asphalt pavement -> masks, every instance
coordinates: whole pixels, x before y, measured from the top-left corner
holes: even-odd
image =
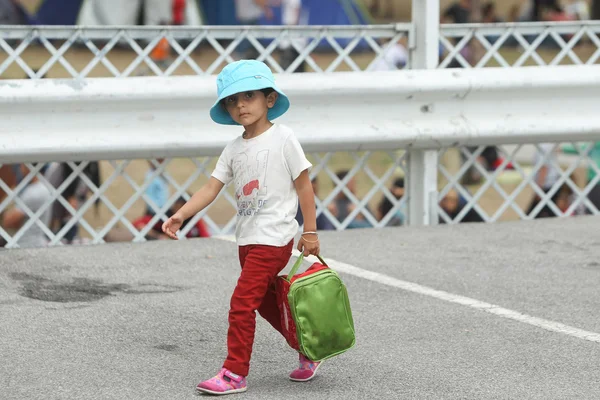
[[[323,256],[356,267],[356,273],[341,268],[340,274],[348,288],[356,327],[357,347],[323,364],[315,381],[295,384],[286,377],[297,364],[297,356],[265,321],[259,318],[247,393],[226,397],[245,399],[600,399],[600,343],[591,339],[600,333],[600,217],[581,217],[562,219],[430,227],[326,232],[321,235]],[[216,374],[226,354],[227,307],[239,270],[235,243],[213,238],[209,239],[0,251],[0,399],[193,399],[195,384]],[[528,315],[523,322],[445,299],[460,296]],[[588,336],[544,329],[543,324],[556,324],[587,332]],[[427,289],[406,290],[402,285],[413,285]],[[435,289],[444,295],[429,295],[428,289]],[[379,272],[378,279],[371,279],[368,272]]]

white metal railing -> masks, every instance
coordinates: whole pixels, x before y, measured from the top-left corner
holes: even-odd
[[[417,50],[413,23],[371,26],[243,27],[146,27],[0,26],[0,48],[6,55],[0,54],[0,77],[22,77],[39,78],[47,74],[81,79],[90,76],[130,77],[142,74],[163,76],[216,74],[223,64],[233,60],[236,49],[246,39],[256,51],[257,58],[266,61],[276,73],[292,72],[305,61],[308,70],[321,73],[347,70],[358,71],[370,70],[394,42],[401,41],[410,52],[406,67],[412,68],[413,53]],[[530,65],[585,64],[596,64],[600,55],[600,21],[579,21],[575,22],[560,22],[442,25],[439,32],[440,68],[454,67],[475,68],[500,66],[515,67]],[[282,41],[294,37],[307,39],[306,46],[298,49],[298,58],[284,70],[281,66],[277,50]],[[151,51],[165,38],[171,49],[169,60],[155,60]],[[35,64],[29,66],[24,54],[34,55]]]
[[[600,215],[598,203],[592,203],[589,198],[591,191],[600,189],[600,148],[598,140],[598,133],[589,135],[590,142],[569,145],[574,148],[574,157],[552,155],[562,153],[562,144],[551,141],[552,147],[550,151],[540,148],[539,142],[532,145],[518,144],[507,150],[505,146],[498,146],[502,161],[496,168],[490,171],[483,167],[477,160],[487,146],[477,146],[471,152],[465,147],[460,148],[466,159],[465,163],[453,173],[441,164],[439,168],[441,176],[446,182],[437,195],[440,203],[453,189],[466,202],[455,216],[451,216],[442,207],[438,209],[440,219],[446,223],[455,223],[463,220],[468,213],[475,212],[482,221],[491,222],[502,220],[506,214],[511,214],[518,219],[532,219],[540,215],[544,208],[548,208],[550,213],[557,216],[568,216],[586,213]],[[559,175],[551,187],[545,190],[534,180],[542,167],[555,169]],[[471,191],[459,182],[469,168],[474,168],[482,177],[482,184]],[[532,198],[536,195],[541,200],[530,210],[526,210],[530,197],[518,204],[517,198],[521,196],[525,189],[530,189]],[[577,168],[592,171],[595,176],[582,184],[573,178]],[[495,206],[485,209],[481,204],[483,199],[489,191],[501,202]],[[566,189],[568,201],[562,209],[557,201],[553,201],[553,197]],[[520,157],[525,157],[532,167],[528,170],[518,162]],[[511,183],[503,182],[503,174],[512,174]],[[534,152],[539,152],[540,156],[534,161]],[[448,149],[440,149],[440,155],[444,154]],[[597,153],[592,157],[593,152]]]
[[[516,125],[509,127],[510,119],[504,121],[506,133],[515,132],[514,136],[471,137],[473,125],[460,118],[443,121],[401,141],[391,142],[372,136],[373,115],[382,115],[373,108],[362,117],[352,112],[336,139],[348,139],[350,132],[368,136],[369,147],[352,145],[347,141],[319,143],[303,139],[325,193],[320,194],[319,213],[325,214],[337,230],[351,227],[355,216],[362,216],[370,226],[385,226],[399,210],[417,212],[409,218],[435,224],[438,214],[443,222],[458,223],[473,209],[486,221],[533,217],[546,205],[561,216],[572,213],[557,209],[549,193],[531,214],[525,213],[524,198],[542,190],[531,179],[541,166],[530,163],[537,144],[542,141],[561,142],[584,141],[583,147],[573,155],[558,157],[564,180],[558,181],[574,189],[576,207],[598,212],[586,197],[598,180],[575,183],[570,174],[587,168],[596,172],[597,146],[589,142],[597,140],[591,127],[586,124],[595,112],[577,114],[572,106],[554,103],[552,111],[533,121],[537,134],[523,140],[523,131]],[[142,75],[212,75],[233,58],[237,47],[246,38],[256,50],[258,58],[268,63],[277,73],[288,74],[304,61],[308,70],[323,74],[345,71],[369,72],[393,42],[401,41],[409,50],[406,68],[435,67],[433,45],[437,45],[437,29],[431,29],[436,0],[416,1],[415,24],[372,26],[304,27],[129,27],[95,28],[73,27],[0,27],[0,78],[62,76],[76,79],[57,83],[57,89],[79,96],[95,82],[81,79],[101,75],[130,79]],[[42,103],[28,105],[28,115],[5,104],[3,138],[10,149],[0,156],[0,164],[29,161],[34,172],[44,166],[36,162],[48,159],[70,160],[76,171],[70,179],[82,179],[92,194],[76,211],[61,196],[61,186],[51,193],[74,216],[60,232],[50,232],[53,245],[59,243],[69,225],[78,225],[93,242],[103,242],[112,229],[120,224],[136,240],[144,240],[148,227],[140,233],[130,222],[143,211],[144,203],[151,202],[144,192],[146,164],[132,158],[167,156],[166,162],[157,165],[156,176],[162,176],[171,187],[171,196],[165,207],[153,207],[156,221],[180,193],[185,195],[210,173],[213,157],[197,146],[184,150],[194,139],[181,135],[183,123],[174,122],[169,107],[159,110],[162,120],[140,111],[135,119],[120,113],[125,123],[112,133],[121,135],[118,141],[131,137],[117,148],[104,146],[117,141],[109,132],[95,128],[107,123],[107,119],[80,119],[76,108],[67,109],[65,98],[51,100],[57,108],[62,103],[78,127],[67,132],[48,113],[40,112],[38,121],[27,117]],[[518,67],[527,65],[596,64],[600,55],[599,22],[553,23],[443,25],[439,31],[440,68]],[[224,193],[219,204],[202,216],[215,233],[228,231],[235,205]],[[307,37],[307,47],[299,48],[297,59],[283,71],[277,45],[289,37]],[[339,221],[328,208],[340,191],[350,197],[354,211]],[[458,192],[467,203],[457,215],[448,215],[437,203],[452,191]],[[389,187],[394,176],[412,176],[409,207],[406,196],[397,201]],[[495,144],[504,160],[493,170],[484,168],[478,161],[488,145]],[[91,159],[102,160],[103,182],[97,186],[79,170]],[[10,195],[0,202],[0,214],[16,201],[27,179],[14,189],[0,179],[0,191]],[[399,117],[384,129],[409,127],[403,113],[410,111],[390,102],[390,115]],[[559,129],[568,117],[581,122],[579,136],[564,136]],[[460,104],[467,91],[446,102],[421,105],[429,118],[439,111],[439,104]],[[152,50],[162,39],[167,41],[172,51],[168,60],[156,60]],[[477,108],[477,129],[489,129],[489,106]],[[470,130],[466,137],[437,141],[446,129]],[[384,197],[391,201],[394,208],[384,217],[377,215],[377,200]],[[87,143],[95,150],[75,148],[83,131],[96,132]],[[478,185],[467,185],[462,179],[472,170],[483,178]],[[354,176],[359,182],[359,193],[351,194],[345,184]],[[0,234],[13,247],[19,233],[2,230]],[[125,127],[139,125],[156,135],[140,136]],[[158,139],[166,132],[179,139],[166,147]],[[47,136],[31,136],[23,126],[33,127]],[[334,173],[341,168],[351,171],[342,181]],[[297,121],[290,120],[297,132],[310,130]],[[90,211],[95,200],[100,201],[100,217]],[[448,81],[458,81],[463,71],[455,70]],[[224,141],[216,140],[211,154],[217,154]],[[40,224],[35,214],[30,214],[29,226]],[[520,97],[523,111],[531,105]],[[221,130],[218,137],[227,137],[232,134]],[[23,148],[25,142],[38,150]],[[448,166],[448,158],[455,160]]]
[[[557,67],[513,69],[446,70],[421,70],[398,74],[394,72],[362,73],[339,73],[335,75],[309,74],[281,75],[276,79],[294,101],[293,110],[280,119],[293,127],[308,152],[323,151],[325,143],[330,151],[364,151],[394,148],[436,148],[460,143],[465,146],[558,141],[568,135],[570,141],[587,140],[600,129],[600,114],[595,112],[595,100],[600,93],[600,70],[591,66],[574,68],[561,66]],[[34,161],[109,160],[134,158],[215,156],[239,133],[238,129],[213,124],[207,112],[214,103],[215,76],[205,77],[138,78],[125,80],[89,79],[83,85],[73,80],[17,81],[0,81],[3,121],[0,131],[0,156],[4,162]]]
[[[568,215],[581,205],[598,214],[586,196],[600,179],[600,174],[582,190],[569,177],[582,161],[599,173],[597,166],[588,159],[592,147],[588,145],[561,175],[555,190],[545,193],[531,179],[542,163],[529,172],[519,166],[516,155],[529,143],[572,141],[600,141],[600,120],[593,101],[600,93],[600,72],[593,67],[564,67],[511,69],[498,73],[499,69],[410,71],[404,74],[390,73],[280,75],[277,80],[293,101],[293,109],[280,121],[291,125],[316,166],[312,174],[331,181],[333,189],[318,201],[319,214],[324,214],[337,230],[348,228],[361,213],[364,225],[385,226],[414,194],[410,181],[415,179],[409,163],[413,151],[423,149],[444,154],[449,146],[473,146],[477,149],[466,155],[467,161],[453,174],[442,163],[439,170],[448,183],[441,188],[437,200],[441,200],[454,188],[467,199],[468,205],[454,218],[436,206],[430,217],[432,224],[439,213],[444,221],[457,222],[472,208],[485,220],[496,221],[510,207],[522,218],[531,218],[546,204],[559,215]],[[0,189],[10,194],[0,205],[1,213],[13,199],[20,207],[17,194],[31,178],[46,179],[39,173],[43,161],[70,161],[75,171],[70,178],[80,177],[90,189],[91,197],[76,211],[61,195],[69,180],[54,190],[45,207],[57,199],[75,217],[56,234],[44,230],[55,245],[72,225],[79,221],[93,242],[101,242],[120,222],[136,241],[143,240],[153,224],[166,218],[165,213],[178,196],[184,197],[197,180],[209,176],[214,160],[226,142],[239,133],[235,128],[214,126],[206,112],[214,100],[214,76],[200,77],[142,78],[122,80],[90,79],[83,86],[72,81],[8,81],[1,83],[3,124],[0,128],[0,159],[2,163],[31,162],[26,179],[14,190],[0,182]],[[150,200],[144,193],[149,183],[132,166],[130,159],[166,157],[165,163],[157,163],[151,177],[162,175],[174,190],[165,206],[151,205],[156,214],[145,228],[138,230],[131,222],[133,206]],[[219,209],[210,209],[194,218],[204,218],[215,233],[228,233],[233,225],[235,202],[230,193],[223,192]],[[514,144],[518,145],[492,173],[484,169],[476,162],[485,145]],[[90,160],[107,160],[112,173],[99,187],[80,172]],[[543,200],[531,216],[516,206],[515,197],[529,185]],[[563,183],[571,187],[578,200],[565,212],[550,204],[550,198]],[[82,217],[96,200],[100,200],[112,215],[95,228]],[[458,181],[469,167],[474,167],[486,178],[483,185],[472,195]],[[497,180],[510,162],[521,176],[517,192],[508,193]],[[339,220],[329,208],[342,191],[354,205],[347,216]],[[503,201],[497,210],[488,213],[478,204],[489,188],[495,189]],[[106,195],[119,180],[125,181],[133,192],[120,205]],[[406,197],[397,200],[388,186],[395,176],[406,176],[409,185]],[[333,159],[343,152],[348,154],[345,164],[350,171],[344,179],[337,178]],[[357,175],[372,181],[359,197],[346,186]],[[385,196],[394,207],[382,217],[372,210],[378,195]],[[183,178],[173,178],[182,164],[173,158],[190,157],[191,173]],[[1,229],[0,234],[12,246],[17,244],[23,228],[12,235]],[[37,224],[44,208],[30,211],[28,225]]]
[[[234,61],[235,53],[246,39],[256,54],[256,58],[267,63],[276,73],[293,72],[304,61],[308,70],[321,73],[347,69],[355,71],[367,70],[380,60],[388,47],[403,38],[408,45],[411,23],[377,26],[309,26],[289,27],[267,26],[239,27],[106,27],[48,26],[30,27],[0,26],[0,47],[7,55],[0,65],[0,77],[6,74],[11,66],[31,78],[39,78],[54,70],[65,69],[69,77],[80,79],[91,76],[129,77],[139,75],[154,75],[159,76],[216,74],[224,64]],[[298,58],[285,70],[281,67],[278,54],[279,44],[290,38],[306,38],[306,46],[300,48],[292,41],[298,52]],[[157,59],[152,52],[162,40],[166,40],[172,52],[168,59]],[[38,59],[43,61],[36,71],[22,57],[28,50],[36,53]],[[322,57],[324,46],[333,57]],[[364,53],[373,55],[365,59]],[[77,59],[78,63],[74,65],[72,59]],[[381,40],[388,42],[382,45]]]
[[[440,29],[440,42],[443,53],[438,68],[446,68],[452,66],[461,68],[504,67],[518,67],[532,65],[538,66],[568,64],[574,65],[597,64],[600,56],[600,21],[578,21],[574,22],[540,22],[518,23],[442,25]]]

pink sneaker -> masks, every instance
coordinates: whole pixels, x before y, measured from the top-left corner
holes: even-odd
[[[299,353],[299,360],[300,364],[299,368],[293,371],[289,376],[290,380],[298,382],[304,382],[309,381],[314,378],[318,369],[322,362],[314,362],[308,359],[303,355]]]
[[[196,390],[202,392],[214,395],[224,395],[245,392],[247,388],[246,378],[233,373],[226,368],[222,368],[220,372],[214,377],[197,385]]]

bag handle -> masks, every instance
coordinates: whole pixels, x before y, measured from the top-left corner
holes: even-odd
[[[300,255],[295,263],[292,268],[286,279],[288,281],[296,274],[298,270],[301,265],[304,258],[304,254],[300,252]],[[321,256],[319,255],[316,256],[323,265],[328,266]]]

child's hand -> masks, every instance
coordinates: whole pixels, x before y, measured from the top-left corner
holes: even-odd
[[[303,234],[300,239],[298,245],[297,249],[302,252],[303,252],[304,256],[312,255],[316,256],[320,254],[320,245],[318,235],[314,234]]]
[[[178,212],[172,216],[162,225],[162,229],[164,233],[172,239],[178,240],[176,233],[182,227],[183,219]]]

